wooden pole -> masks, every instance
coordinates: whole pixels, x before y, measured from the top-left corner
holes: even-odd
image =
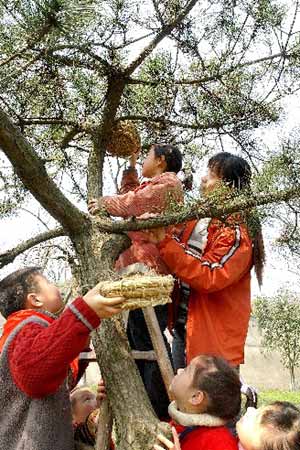
[[[147,326],[151,339],[154,350],[156,354],[157,363],[158,363],[160,370],[170,401],[174,400],[173,399],[169,391],[169,387],[174,376],[174,373],[169,357],[163,337],[161,332],[157,318],[153,307],[148,307],[142,309]]]
[[[112,414],[108,399],[101,400],[100,410],[98,420],[98,424],[97,433],[96,437],[95,450],[109,450],[110,448],[112,428]]]

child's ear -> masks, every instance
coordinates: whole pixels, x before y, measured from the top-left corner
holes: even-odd
[[[201,404],[204,400],[205,399],[205,395],[203,391],[196,391],[192,396],[190,401],[192,405],[197,406]]]
[[[164,172],[167,166],[166,159],[165,160],[165,155],[161,155],[159,158],[159,166],[162,167],[163,171],[164,169]]]
[[[41,308],[43,305],[44,304],[40,301],[35,293],[30,293],[27,295],[26,302],[26,307],[30,309],[34,309]]]

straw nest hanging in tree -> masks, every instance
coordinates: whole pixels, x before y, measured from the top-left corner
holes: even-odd
[[[107,297],[120,296],[124,297],[126,300],[120,308],[130,310],[152,306],[161,305],[172,302],[170,297],[173,289],[174,281],[171,275],[164,276],[156,275],[136,275],[125,277],[118,281],[105,281],[100,284],[100,294]]]
[[[111,136],[108,142],[106,147],[108,152],[113,156],[126,157],[130,156],[137,151],[140,147],[141,142],[139,134],[136,127],[133,122],[129,121],[119,121],[113,125]]]

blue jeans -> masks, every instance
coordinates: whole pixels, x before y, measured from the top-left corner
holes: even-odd
[[[172,356],[175,373],[176,373],[179,368],[187,367],[186,366],[186,360],[185,339],[185,329],[180,330],[175,328],[173,331],[172,352]]]

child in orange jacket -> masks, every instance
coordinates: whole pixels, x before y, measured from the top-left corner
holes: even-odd
[[[260,229],[252,241],[245,219],[240,215],[231,215],[223,221],[213,217],[209,222],[205,236],[196,228],[204,222],[195,220],[187,223],[180,237],[167,234],[164,229],[149,231],[149,239],[158,244],[161,258],[175,276],[180,280],[181,286],[177,306],[174,312],[174,351],[176,360],[177,343],[186,342],[187,363],[198,353],[207,353],[221,356],[236,367],[244,361],[244,348],[250,316],[250,272],[254,263],[259,282],[261,282],[264,258],[263,245]],[[249,164],[242,158],[223,151],[209,160],[207,175],[202,178],[202,191],[204,195],[217,189],[221,183],[226,185],[229,190],[249,190],[251,174]],[[181,367],[185,365],[181,354]],[[197,244],[205,242],[203,246]]]

